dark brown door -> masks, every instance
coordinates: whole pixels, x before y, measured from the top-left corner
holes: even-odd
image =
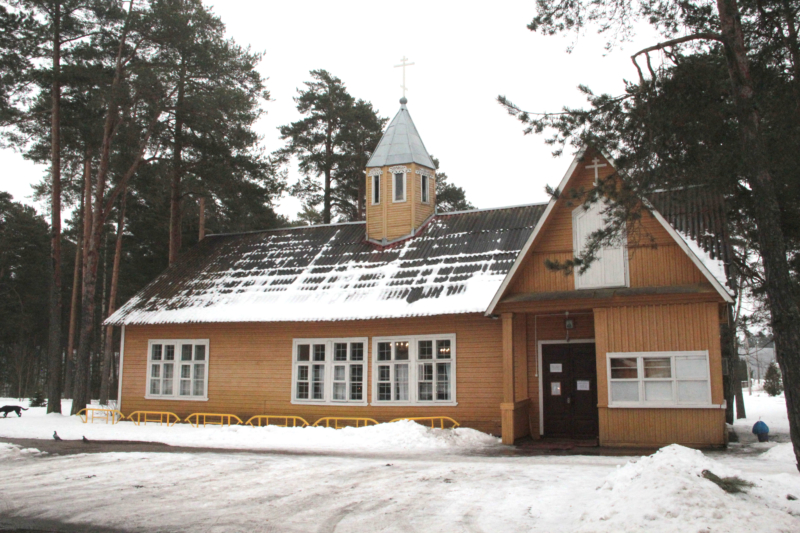
[[[568,344],[543,344],[542,349],[542,370],[544,435],[550,437],[579,438],[597,438],[598,432],[597,384],[595,345],[591,343],[572,343]]]

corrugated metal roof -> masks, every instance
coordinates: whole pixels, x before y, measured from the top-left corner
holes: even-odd
[[[726,204],[722,196],[706,187],[690,187],[668,191],[660,191],[649,196],[649,200],[668,223],[688,240],[693,241],[713,261],[721,262],[724,270],[718,281],[735,292],[736,290],[734,266],[727,223]]]
[[[414,163],[434,169],[434,164],[427,151],[408,111],[406,105],[402,104],[400,109],[387,128],[371,158],[367,164],[367,168]]]
[[[383,249],[366,242],[364,223],[316,226],[208,237],[186,253],[171,267],[118,310],[107,322],[114,325],[204,322],[321,321],[436,315],[484,311],[494,295],[545,208],[544,204],[436,215],[419,236]]]

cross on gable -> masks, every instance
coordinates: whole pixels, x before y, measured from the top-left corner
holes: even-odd
[[[592,159],[593,165],[588,165],[584,168],[590,169],[594,169],[594,184],[597,185],[599,180],[599,176],[598,169],[608,166],[604,163],[599,163],[600,159],[596,157]]]
[[[403,71],[403,82],[401,86],[403,93],[403,98],[405,98],[405,93],[407,89],[405,77],[406,67],[414,65],[414,63],[408,63],[408,58],[404,56],[401,60],[401,65],[395,65],[395,69],[396,68],[402,67]]]

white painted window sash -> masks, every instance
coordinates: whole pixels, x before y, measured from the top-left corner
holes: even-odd
[[[457,387],[456,370],[457,354],[455,334],[376,337],[372,339],[372,400],[370,405],[402,406],[457,406]],[[433,363],[433,400],[419,400],[419,364]],[[394,400],[395,392],[394,388],[396,377],[395,368],[396,364],[408,364],[408,400]],[[437,368],[438,363],[450,364],[449,382],[450,386],[450,400],[437,400],[438,377]],[[390,366],[391,400],[378,400],[379,366]],[[418,343],[425,340],[433,340],[433,359],[418,359]],[[409,355],[408,360],[396,361],[395,356],[395,344],[406,340],[409,344]],[[450,359],[437,359],[436,344],[440,340],[450,340]],[[378,344],[384,342],[391,342],[391,361],[378,361]]]
[[[406,201],[407,197],[407,191],[408,185],[406,176],[408,174],[401,172],[391,173],[392,185],[392,199],[393,203],[401,203]],[[402,186],[402,198],[398,198],[397,183],[398,185],[398,177],[399,175],[401,180]]]
[[[372,176],[372,194],[371,205],[380,205],[381,187],[381,175],[377,174]]]
[[[708,350],[698,351],[644,352],[608,352],[606,360],[608,391],[608,404],[610,408],[717,408],[721,406],[712,404],[711,397],[711,377],[709,355]],[[702,357],[705,361],[706,378],[678,378],[676,360],[685,357]],[[680,401],[678,394],[678,385],[683,382],[705,383],[707,402],[692,402]],[[637,359],[637,378],[612,378],[611,359],[625,359],[623,358]],[[670,378],[659,377],[651,378],[646,378],[644,360],[654,358],[668,358],[670,362]],[[672,397],[671,401],[646,401],[646,384],[654,382],[671,382]],[[639,401],[612,401],[613,383],[625,383],[637,383]]]
[[[367,384],[368,370],[368,338],[347,337],[349,338],[303,338],[293,339],[292,348],[292,362],[291,403],[299,405],[368,405],[368,388]],[[362,400],[350,400],[352,380],[351,366],[362,366]],[[334,384],[335,370],[337,366],[345,366],[345,400],[334,399]],[[323,399],[313,399],[313,365],[324,365],[323,378]],[[308,399],[298,398],[298,367],[308,366],[308,376],[309,390]],[[347,361],[335,361],[335,344],[347,343]],[[298,349],[299,345],[310,345],[309,361],[298,361]],[[362,360],[352,361],[352,343],[361,343],[363,349]],[[325,361],[314,361],[314,345],[325,345]]]
[[[208,384],[210,361],[209,339],[150,339],[148,342],[145,399],[152,399],[186,401],[208,401]],[[181,368],[184,364],[191,366],[189,382],[189,395],[180,395],[181,380]],[[198,364],[203,364],[203,395],[194,395],[194,384],[197,379],[195,373]],[[172,364],[171,394],[163,394],[164,388],[164,363]],[[159,376],[160,384],[160,394],[151,394],[152,377],[152,369],[154,365],[160,366]],[[192,360],[181,361],[181,349],[182,345],[192,345]],[[162,351],[161,360],[157,361],[153,360],[153,345],[162,345]],[[174,359],[170,361],[165,361],[166,346],[174,346]],[[204,346],[205,356],[204,360],[195,360],[196,354],[196,346]]]

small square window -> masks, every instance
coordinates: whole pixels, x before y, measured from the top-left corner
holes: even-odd
[[[404,361],[409,359],[409,341],[399,341],[395,343],[395,360]]]
[[[314,361],[325,361],[325,356],[326,346],[323,344],[315,344],[313,352]]]
[[[334,343],[334,361],[347,361],[347,347],[348,347],[347,343]]]
[[[387,342],[378,343],[378,361],[387,361],[391,360],[391,343]]]
[[[438,340],[437,343],[437,359],[450,359],[451,355],[451,349],[450,340]]]
[[[637,358],[633,357],[631,358],[612,358],[610,363],[611,369],[611,379],[637,379],[638,377]]]
[[[424,340],[418,342],[418,358],[424,360],[428,360],[433,358],[433,341],[429,340]]]
[[[297,361],[310,361],[310,345],[305,344],[297,345]]]
[[[181,346],[181,360],[184,361],[188,361],[192,360],[192,345],[185,344]]]
[[[350,354],[350,361],[363,361],[364,355],[364,344],[360,342],[355,343],[351,343],[350,346],[351,351]]]
[[[153,346],[152,344],[151,355],[151,359],[154,361],[158,361],[162,359],[162,345],[160,344],[154,344]]]

